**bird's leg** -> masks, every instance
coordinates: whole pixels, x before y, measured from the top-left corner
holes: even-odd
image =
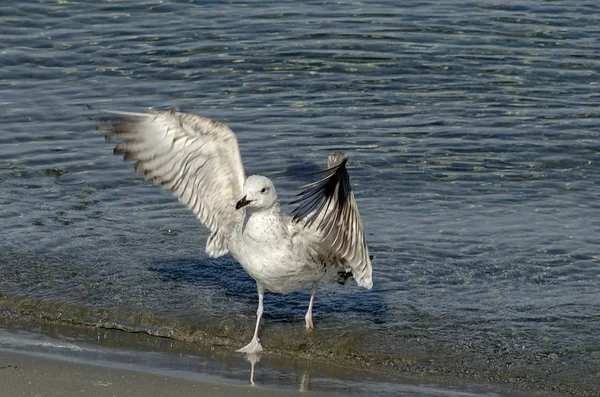
[[[263,312],[263,307],[264,287],[257,283],[257,286],[259,298],[257,313],[257,318],[255,330],[253,338],[249,344],[242,348],[236,351],[238,352],[252,354],[261,352],[263,350],[258,337],[258,333],[260,322]]]
[[[306,330],[310,330],[314,329],[314,326],[312,318],[312,312],[313,306],[318,284],[317,283],[313,283],[312,288],[312,292],[311,297],[309,303],[308,309],[305,316],[306,326]]]

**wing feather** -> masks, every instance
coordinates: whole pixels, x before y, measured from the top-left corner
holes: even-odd
[[[350,179],[346,168],[347,158],[343,153],[335,153],[329,156],[327,169],[316,174],[324,175],[320,180],[303,186],[304,189],[291,204],[299,204],[292,213],[295,221],[302,224],[309,233],[315,233],[320,237],[311,240],[317,251],[326,253],[335,260],[350,267],[358,284],[368,289],[372,288],[372,272],[371,261],[357,205],[350,184]]]
[[[123,154],[125,160],[136,159],[135,171],[143,172],[146,179],[152,179],[170,191],[194,212],[199,219],[211,232],[206,249],[210,256],[219,256],[228,252],[227,243],[227,235],[237,220],[238,212],[233,210],[237,201],[241,197],[245,174],[235,134],[225,125],[203,117],[174,111],[167,112],[139,113],[116,111],[102,111],[111,115],[98,129],[108,131],[106,141],[123,141],[114,147],[114,154]]]

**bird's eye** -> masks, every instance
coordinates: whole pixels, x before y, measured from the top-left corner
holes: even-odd
[[[266,188],[262,188],[260,192],[263,193],[265,193],[267,189]]]

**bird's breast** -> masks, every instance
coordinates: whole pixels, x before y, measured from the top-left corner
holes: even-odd
[[[253,279],[272,292],[287,293],[298,289],[320,277],[321,272],[318,267],[304,261],[298,253],[293,250],[291,237],[285,228],[275,222],[263,219],[254,219],[250,217],[236,226],[231,241],[234,242],[230,248],[232,254]]]

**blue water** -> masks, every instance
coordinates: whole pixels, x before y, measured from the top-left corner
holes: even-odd
[[[230,2],[64,2],[8,3],[0,8],[0,291],[11,299],[4,309],[11,319],[23,315],[22,306],[58,321],[56,313],[69,313],[71,321],[134,330],[239,348],[251,336],[256,306],[255,284],[230,257],[212,259],[203,254],[207,231],[175,199],[125,165],[95,131],[95,109],[177,108],[221,121],[236,131],[247,172],[270,176],[284,204],[290,202],[305,172],[323,167],[330,151],[343,151],[350,155],[350,173],[374,262],[374,290],[334,286],[321,289],[315,305],[316,334],[307,336],[301,331],[309,290],[285,296],[267,295],[262,341],[266,349],[286,354],[309,354],[344,362],[368,362],[401,373],[430,373],[530,385],[566,392],[600,388],[599,164],[600,4],[594,1],[563,2],[526,0],[519,2],[449,0],[444,2]]]

